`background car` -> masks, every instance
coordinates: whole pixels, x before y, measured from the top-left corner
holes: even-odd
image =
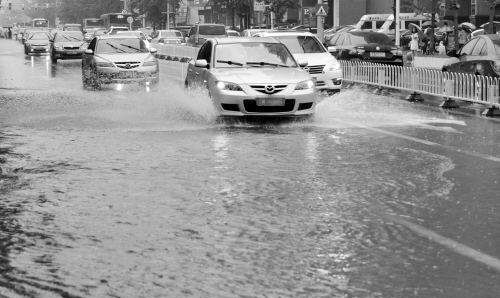
[[[90,42],[94,37],[99,36],[105,34],[107,30],[104,28],[89,28],[84,35],[84,39],[86,42]]]
[[[342,83],[342,70],[339,62],[327,50],[314,34],[307,32],[263,32],[256,35],[263,37],[272,37],[284,44],[298,61],[304,61],[308,63],[304,69],[308,71],[313,77],[317,89],[331,93],[335,93],[340,91]]]
[[[388,36],[382,33],[378,33],[369,31],[350,31],[341,33],[334,39],[330,40],[331,46],[328,47],[328,51],[338,59],[364,61],[377,63],[381,63],[403,65],[403,53]]]
[[[240,37],[240,33],[238,31],[234,30],[227,30],[227,33],[228,37]]]
[[[116,34],[116,32],[121,31],[129,31],[130,29],[129,27],[121,26],[111,26],[105,34],[112,35]]]
[[[24,52],[26,55],[30,54],[49,53],[50,47],[50,42],[48,33],[45,31],[40,31],[38,32],[34,31],[36,32],[31,32],[29,36],[27,36],[27,38],[24,44]]]
[[[82,31],[82,25],[80,24],[64,24],[63,27],[63,31]]]
[[[475,37],[462,47],[462,49],[457,53],[457,57],[455,61],[443,67],[443,71],[466,73],[496,77],[500,77],[500,35],[494,34],[488,34]]]
[[[216,38],[227,37],[227,33],[225,25],[219,24],[198,24],[190,28],[191,29],[188,37],[187,44],[193,46],[199,46],[203,44],[207,39],[212,38]]]
[[[113,35],[115,36],[103,36],[94,38],[85,52],[82,61],[82,82],[84,87],[100,88],[102,84],[125,83],[143,83],[149,86],[157,85],[159,81],[159,70],[158,61],[153,55],[157,50],[147,48],[146,43],[138,37]]]
[[[309,73],[301,69],[285,45],[272,38],[224,38],[220,39],[210,39],[203,44],[198,53],[197,58],[189,63],[185,83],[187,87],[196,86],[206,87],[219,113],[224,116],[243,116],[248,115],[271,116],[296,116],[313,114],[317,98],[313,81]]]
[[[155,38],[153,38],[152,42],[167,44],[180,44],[184,43],[184,37],[181,31],[177,30],[158,30]]]
[[[57,31],[54,35],[51,41],[50,55],[52,63],[56,63],[60,59],[64,60],[67,59],[81,59],[84,52],[88,44],[84,41],[84,37],[82,31]]]

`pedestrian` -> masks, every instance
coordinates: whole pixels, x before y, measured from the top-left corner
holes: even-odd
[[[459,48],[460,49],[467,43],[469,39],[469,35],[466,30],[465,30],[462,28],[460,28],[457,35],[458,35],[457,40]],[[457,50],[458,52],[458,49]]]
[[[443,41],[440,41],[438,46],[436,47],[436,51],[437,51],[439,55],[446,55],[446,47],[444,46]]]
[[[12,31],[10,26],[8,29],[7,37],[8,39],[12,39]]]
[[[414,32],[416,31],[414,28],[412,35],[411,34],[410,46],[410,50],[414,56],[416,52],[419,51],[419,37],[417,32]]]

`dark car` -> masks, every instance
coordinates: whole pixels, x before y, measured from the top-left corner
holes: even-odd
[[[195,46],[200,46],[208,39],[212,38],[216,38],[227,37],[227,33],[225,25],[219,24],[198,24],[190,28],[189,36],[187,41],[188,45]]]
[[[390,64],[403,65],[403,53],[386,34],[366,31],[346,31],[334,36],[329,42],[328,51],[338,59],[364,61],[369,62]]]
[[[84,40],[84,34],[80,31],[57,31],[54,36],[51,42],[51,50],[50,48],[51,61],[56,64],[58,59],[81,59],[84,52],[88,44]]]
[[[49,37],[48,32],[44,31],[39,31],[41,32],[30,32],[30,33],[27,37],[24,44],[24,51],[26,55],[31,54],[49,53],[50,45]]]
[[[478,75],[482,75],[500,78],[500,35],[492,34],[488,35],[483,35],[477,36],[472,39],[466,44],[462,48],[457,54],[457,61],[443,67],[443,71],[466,73]]]

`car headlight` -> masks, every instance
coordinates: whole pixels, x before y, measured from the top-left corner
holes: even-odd
[[[243,91],[243,90],[239,85],[234,83],[228,82],[219,81],[216,85],[219,90],[237,91]]]
[[[295,90],[306,90],[313,89],[314,87],[314,82],[311,80],[306,80],[306,81],[299,82],[295,88]]]
[[[325,68],[326,73],[327,72],[331,72],[338,71],[341,69],[340,64],[337,62],[328,64],[327,65]]]
[[[147,61],[143,62],[143,66],[156,66],[157,64],[158,63],[154,60],[149,60],[151,61]]]
[[[104,61],[98,61],[100,62],[96,62],[96,66],[99,67],[114,67],[114,64],[110,62]]]

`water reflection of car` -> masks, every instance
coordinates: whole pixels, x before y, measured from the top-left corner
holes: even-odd
[[[227,34],[225,25],[219,24],[197,24],[192,27],[189,33],[189,36],[187,41],[188,45],[195,46],[199,46],[203,44],[207,39],[212,38],[218,38],[227,37]]]
[[[327,50],[317,38],[316,36],[308,32],[265,32],[255,35],[262,37],[273,37],[288,47],[290,51],[297,60],[305,61],[309,64],[305,68],[312,76],[318,90],[334,93],[340,91],[342,84],[342,70],[339,62]]]
[[[103,36],[94,38],[91,42],[82,59],[82,80],[84,87],[100,88],[103,84],[124,83],[143,83],[150,86],[156,85],[159,81],[159,70],[158,61],[153,55],[156,49],[148,49],[144,40],[137,37],[119,36]]]
[[[500,78],[500,35],[494,34],[483,35],[477,36],[464,45],[461,50],[457,53],[455,61],[444,66],[443,71],[466,73],[478,75],[482,75]]]
[[[329,52],[338,59],[361,61],[390,64],[403,65],[403,51],[396,46],[390,37],[382,33],[379,33],[367,31],[349,31],[347,32],[343,32],[337,35],[328,42],[332,45],[327,48]]]
[[[46,31],[42,31],[36,32],[30,32],[30,35],[28,35],[24,44],[24,52],[26,55],[30,54],[34,54],[49,53],[50,47],[50,42],[48,33]]]
[[[151,41],[154,42],[166,44],[180,44],[184,43],[184,38],[182,32],[178,30],[158,30],[156,37]]]
[[[60,59],[64,60],[69,59],[81,59],[84,52],[87,46],[87,44],[84,40],[83,32],[79,31],[57,31],[54,35],[51,44],[50,54],[52,63],[56,63]]]
[[[301,69],[287,47],[275,39],[271,38],[223,38],[221,39],[211,39],[205,42],[200,49],[196,59],[189,63],[185,83],[187,87],[196,86],[206,87],[219,113],[224,116],[243,116],[248,115],[271,116],[291,116],[308,115],[313,114],[317,98],[313,81],[309,73]]]

